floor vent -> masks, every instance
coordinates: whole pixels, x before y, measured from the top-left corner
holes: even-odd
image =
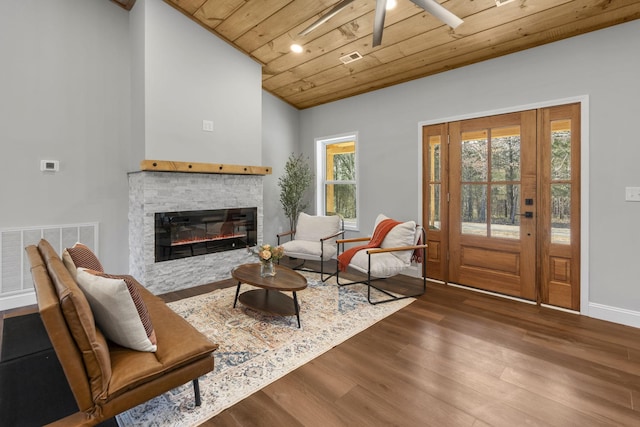
[[[0,310],[21,306],[22,297],[34,293],[29,262],[26,256],[25,247],[32,244],[37,244],[41,238],[45,238],[61,256],[63,249],[72,246],[78,241],[84,243],[97,254],[98,223],[84,223],[77,224],[15,228],[11,229],[6,228],[0,229]]]
[[[346,64],[362,59],[363,57],[359,52],[355,51],[353,52],[348,54],[344,56],[340,57],[340,61],[341,61],[345,64]]]

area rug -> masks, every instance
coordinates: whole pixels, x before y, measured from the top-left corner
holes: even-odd
[[[188,383],[117,416],[119,426],[194,426],[210,418],[281,377],[412,302],[411,298],[374,306],[366,301],[366,289],[362,284],[339,288],[334,281],[320,282],[318,274],[304,273],[308,280],[308,288],[297,293],[300,306],[301,328],[297,327],[295,316],[284,317],[264,315],[239,303],[236,309],[232,308],[236,287],[218,290],[202,295],[167,304],[214,342],[221,345],[215,353],[215,371],[200,378],[202,405],[195,408],[192,383]],[[250,285],[242,284],[241,292],[252,289]]]

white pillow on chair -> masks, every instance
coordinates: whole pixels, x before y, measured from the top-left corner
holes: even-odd
[[[383,248],[387,248],[409,246],[415,245],[417,241],[416,232],[416,225],[415,221],[408,221],[397,225],[391,230],[387,234],[380,247]],[[412,249],[405,251],[391,252],[391,254],[397,257],[403,264],[409,264],[413,253]],[[374,230],[381,221],[389,218],[382,214],[379,214],[375,222]]]
[[[295,240],[302,240],[319,242],[320,239],[334,234],[340,231],[340,217],[336,215],[334,216],[312,216],[303,212],[299,214],[296,230]],[[325,244],[329,243],[334,244],[333,240],[325,242]]]

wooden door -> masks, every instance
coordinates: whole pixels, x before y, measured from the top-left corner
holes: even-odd
[[[540,303],[576,310],[580,308],[580,103],[427,126],[423,127],[423,222],[426,226],[429,247],[426,266],[428,277],[536,301]]]
[[[448,127],[445,123],[423,127],[423,162],[424,184],[422,189],[424,205],[423,212],[423,223],[426,231],[427,243],[426,269],[430,278],[444,281],[448,280],[447,262],[448,250],[448,208],[447,197],[449,193],[448,184]]]
[[[449,123],[449,192],[449,245],[448,281],[536,301],[536,222],[537,206],[536,183],[537,179],[536,136],[536,110],[520,112]]]
[[[566,105],[541,109],[539,115],[539,193],[540,197],[538,231],[540,242],[540,263],[541,302],[574,310],[580,310],[580,139],[580,104]]]

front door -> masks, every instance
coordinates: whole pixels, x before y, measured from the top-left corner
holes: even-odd
[[[536,262],[535,202],[536,198],[536,110],[449,123],[450,171],[450,200],[450,252],[449,275],[450,281],[531,300],[536,300],[535,272]]]
[[[580,137],[579,103],[426,126],[423,130],[423,221],[427,226],[427,277],[575,310],[579,310],[579,279]]]

